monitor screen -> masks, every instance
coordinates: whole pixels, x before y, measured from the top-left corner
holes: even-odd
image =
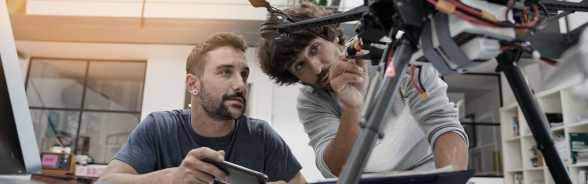
[[[6,78],[2,61],[2,59],[0,56],[0,128],[0,151],[0,174],[23,174],[24,171],[26,171],[21,147],[20,142],[18,136],[17,129],[11,102],[8,91],[8,87],[6,82]]]

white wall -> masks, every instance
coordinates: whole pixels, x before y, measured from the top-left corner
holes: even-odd
[[[272,107],[273,109],[272,127],[279,133],[289,146],[293,153],[301,164],[303,166],[302,173],[308,182],[312,182],[324,178],[315,165],[315,158],[313,149],[308,145],[309,139],[303,128],[302,124],[299,121],[296,106],[296,99],[298,95],[300,84],[288,86],[280,86],[274,85],[274,91]]]
[[[476,126],[476,147],[469,150],[470,158],[470,166],[482,173],[492,172],[494,170],[493,159],[493,151],[498,151],[502,149],[500,131],[500,126]],[[472,100],[466,102],[466,114],[476,114],[475,118],[476,122],[491,123],[498,123],[500,116],[499,117],[500,100],[498,88],[496,88]]]
[[[175,109],[181,109],[184,107],[185,91],[185,78],[186,74],[185,69],[186,60],[174,59],[147,59],[147,68],[145,81],[145,85],[141,118],[142,121],[149,113],[156,111],[167,111]]]

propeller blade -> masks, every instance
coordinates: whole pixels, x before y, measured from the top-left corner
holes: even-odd
[[[270,5],[267,1],[263,0],[249,0],[249,1],[252,5],[254,7],[264,7],[270,9],[271,7]]]

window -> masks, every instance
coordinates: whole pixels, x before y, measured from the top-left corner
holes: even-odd
[[[70,147],[79,155],[89,155],[95,163],[108,163],[126,142],[130,132],[140,123],[140,118],[145,76],[146,61],[106,61],[51,59],[33,59],[31,62],[26,82],[26,91],[36,135],[39,150],[45,151],[54,146],[60,146]]]

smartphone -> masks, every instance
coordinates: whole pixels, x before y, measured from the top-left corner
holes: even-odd
[[[249,169],[232,163],[226,161],[218,162],[206,157],[202,157],[202,161],[212,164],[227,174],[229,178],[228,182],[223,182],[229,184],[265,184],[269,178],[266,174]],[[215,177],[215,180],[222,182],[223,181]]]

